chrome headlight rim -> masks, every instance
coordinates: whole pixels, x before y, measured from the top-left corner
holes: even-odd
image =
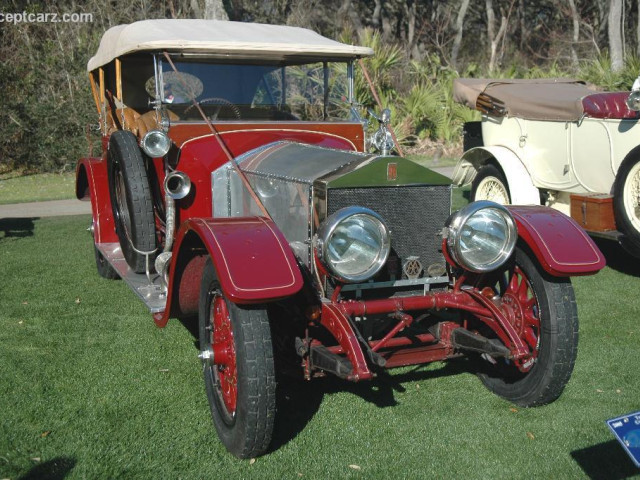
[[[364,207],[354,206],[343,208],[335,212],[326,219],[318,230],[314,248],[316,257],[331,276],[344,283],[360,283],[368,280],[377,274],[386,263],[388,259],[391,248],[391,232],[381,216],[372,210]],[[328,249],[331,243],[332,238],[338,227],[344,222],[354,216],[362,216],[374,221],[377,225],[380,236],[380,249],[369,267],[359,274],[348,274],[342,271],[329,260]]]
[[[448,230],[447,239],[447,246],[449,253],[454,261],[461,267],[466,270],[475,273],[484,273],[496,270],[505,264],[512,255],[518,238],[517,227],[514,218],[506,207],[494,202],[483,200],[471,203],[461,209],[452,215],[447,223]],[[497,213],[504,222],[506,227],[505,232],[506,239],[503,245],[497,253],[494,259],[490,262],[482,264],[473,263],[467,259],[462,251],[461,238],[462,229],[466,225],[468,221],[482,210],[491,210]]]
[[[152,158],[157,158],[164,157],[169,151],[171,147],[171,141],[167,134],[160,130],[154,129],[145,134],[140,142],[140,145],[145,154]],[[157,141],[159,138],[160,142]]]

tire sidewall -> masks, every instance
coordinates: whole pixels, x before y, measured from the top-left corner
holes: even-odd
[[[621,164],[616,175],[613,188],[614,194],[614,212],[617,229],[622,233],[636,246],[640,247],[640,232],[631,220],[625,206],[625,190],[629,187],[628,184],[631,179],[629,174],[640,161],[640,145],[631,150]]]
[[[524,273],[530,284],[538,304],[540,325],[538,356],[534,365],[526,374],[514,381],[506,380],[491,373],[480,372],[479,377],[488,388],[498,395],[519,405],[526,406],[532,406],[544,404],[554,400],[558,397],[571,374],[577,353],[577,321],[574,326],[571,318],[567,319],[565,326],[560,324],[559,318],[568,316],[566,311],[561,313],[558,309],[567,308],[566,304],[560,305],[554,300],[551,290],[552,282],[567,282],[566,279],[553,279],[535,265],[529,256],[522,249],[516,249],[516,263]],[[558,374],[553,367],[560,363],[558,356],[566,349],[559,345],[559,334],[570,335],[574,339],[573,351],[569,353],[569,369]],[[574,332],[565,332],[566,328],[572,328]],[[567,303],[571,303],[572,299],[566,298]],[[549,395],[550,391],[557,392]]]
[[[507,194],[508,203],[511,203],[511,196],[508,183],[503,173],[498,167],[491,163],[489,163],[480,167],[472,183],[470,198],[473,201],[478,200],[477,196],[478,188],[483,181],[489,178],[493,178],[502,184]],[[483,198],[479,200],[487,200]]]
[[[214,378],[213,374],[208,371],[208,367],[203,365],[203,374],[206,392],[214,425],[222,442],[229,451],[242,458],[247,457],[243,452],[247,451],[246,439],[251,437],[247,429],[253,420],[248,412],[252,402],[251,395],[255,393],[248,383],[258,375],[255,371],[249,371],[252,367],[246,357],[246,350],[251,343],[259,342],[258,338],[250,339],[244,337],[245,331],[242,325],[242,320],[251,320],[252,314],[260,310],[244,309],[225,298],[229,314],[236,355],[236,379],[237,383],[236,412],[231,422],[220,409],[226,409],[212,382]],[[207,345],[208,333],[205,328],[210,320],[211,304],[214,297],[211,293],[216,290],[220,291],[220,285],[213,265],[210,259],[205,264],[202,278],[199,301],[199,342],[201,352]],[[268,369],[270,374],[274,375],[273,361]],[[267,434],[270,441],[271,432]]]

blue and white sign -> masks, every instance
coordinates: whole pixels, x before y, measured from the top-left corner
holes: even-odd
[[[630,457],[637,467],[640,467],[640,411],[628,414],[627,415],[605,421]]]

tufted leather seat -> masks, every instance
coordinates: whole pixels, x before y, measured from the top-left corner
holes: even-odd
[[[604,92],[602,93],[595,93],[582,98],[583,109],[586,116],[594,118],[611,119],[636,119],[640,118],[640,113],[629,109],[626,104],[629,92]]]
[[[107,112],[107,122],[109,133],[112,133],[117,130],[119,125],[124,129],[130,131],[139,138],[142,138],[148,131],[159,128],[156,118],[156,111],[151,111],[141,114],[130,108],[117,108],[115,112],[118,121],[115,123],[111,111]],[[177,115],[171,111],[167,111],[170,121],[175,121],[179,119]]]
[[[152,110],[143,114],[138,116],[136,120],[135,127],[136,128],[131,130],[141,138],[150,130],[158,129],[159,127],[156,117],[156,112]],[[170,121],[175,121],[179,119],[179,118],[176,114],[169,110],[166,110]]]

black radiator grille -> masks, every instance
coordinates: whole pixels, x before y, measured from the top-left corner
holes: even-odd
[[[329,215],[343,207],[354,206],[361,206],[369,208],[381,215],[390,229],[392,236],[392,249],[403,263],[408,256],[419,256],[421,262],[425,268],[435,263],[445,265],[441,250],[442,238],[440,234],[450,212],[451,190],[448,186],[417,186],[328,189],[327,208]]]

